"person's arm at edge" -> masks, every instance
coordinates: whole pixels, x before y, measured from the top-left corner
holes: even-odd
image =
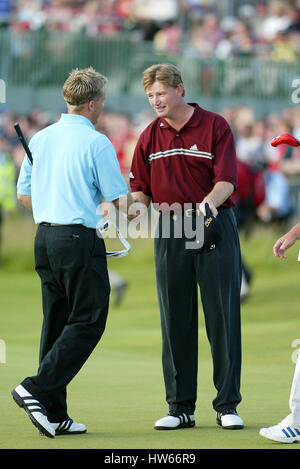
[[[284,235],[278,239],[275,243],[273,247],[273,252],[276,258],[277,257],[282,258],[286,258],[285,251],[293,245],[296,241],[300,239],[300,223],[298,223],[289,231]]]

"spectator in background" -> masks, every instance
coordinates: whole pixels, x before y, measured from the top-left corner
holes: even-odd
[[[232,17],[225,17],[221,22],[221,28],[224,33],[224,37],[220,40],[216,46],[215,50],[215,54],[216,58],[221,60],[225,60],[233,56],[233,43],[232,38],[234,34],[234,30],[237,23],[236,19]]]
[[[287,29],[291,25],[291,20],[288,14],[289,6],[288,2],[281,0],[271,0],[268,4],[267,14],[261,26],[261,36],[264,41],[271,43],[277,37],[277,33]]]
[[[249,235],[254,222],[260,221],[264,223],[269,223],[277,217],[289,220],[288,213],[276,212],[274,208],[282,205],[282,199],[278,198],[279,194],[286,195],[290,199],[291,195],[288,191],[290,183],[290,178],[300,174],[300,162],[299,151],[283,145],[276,148],[271,147],[269,142],[276,135],[287,132],[300,138],[300,108],[296,107],[271,114],[258,120],[252,109],[246,106],[224,108],[221,112],[233,130],[235,135],[238,159],[239,185],[233,196],[237,205],[236,212],[239,230]],[[106,109],[97,124],[97,128],[109,138],[115,146],[123,175],[128,182],[130,166],[134,148],[139,135],[153,118],[153,113],[147,110],[132,116]],[[24,151],[17,138],[13,126],[16,119],[20,122],[25,134],[28,139],[39,130],[53,121],[57,118],[35,108],[28,116],[18,116],[11,113],[0,114],[0,136],[4,139],[15,166],[17,175],[24,156]],[[123,294],[127,290],[124,286],[125,279],[118,279],[111,270],[110,275],[112,287],[115,292],[115,304],[119,304]],[[242,300],[250,294],[249,286],[253,273],[243,257],[243,281]],[[283,192],[271,189],[278,184]],[[276,195],[276,201],[269,193]],[[268,172],[266,168],[266,161],[268,165]]]
[[[239,118],[235,124],[235,131],[237,156],[238,180],[237,190],[233,196],[235,204],[235,211],[237,220],[238,230],[247,230],[255,216],[256,210],[259,205],[265,199],[265,186],[262,171],[262,163],[263,141],[259,133],[254,134],[254,117],[248,108],[241,108],[238,114]],[[243,255],[242,260],[242,275],[241,300],[243,301],[249,296],[250,290],[250,285],[253,275],[252,269],[248,266]]]
[[[234,56],[251,56],[255,55],[255,47],[256,41],[251,32],[251,27],[244,22],[239,21],[236,25],[233,31],[230,39],[232,43],[232,52]]]
[[[14,4],[15,2],[12,0],[0,0],[0,30],[1,28],[3,29],[8,27],[11,22]]]
[[[8,144],[6,140],[0,137],[0,249],[2,244],[2,227],[4,219],[5,214],[13,212],[16,208],[16,197],[15,192],[16,178],[16,174],[14,165],[8,151]],[[0,251],[0,264],[2,261],[2,252]]]
[[[264,223],[277,222],[287,222],[292,214],[294,209],[291,197],[288,179],[281,169],[281,161],[283,156],[280,147],[276,148],[270,146],[269,141],[266,137],[267,133],[265,131],[265,139],[263,140],[262,157],[262,163],[264,167],[263,173],[265,188],[265,197],[262,203],[257,208],[256,212],[259,219]],[[282,128],[287,128],[287,124],[281,121],[280,126]]]
[[[214,51],[220,41],[224,38],[224,34],[221,29],[219,21],[216,15],[212,14],[208,14],[196,19],[191,23],[190,35],[190,39],[188,49],[188,54],[195,57],[200,58],[206,58],[210,57],[214,55]]]
[[[132,155],[132,151],[134,148],[138,137],[135,134],[131,117],[124,113],[118,113],[107,110],[105,110],[99,120],[96,128],[106,135],[112,143],[116,151],[122,174],[127,180],[131,164]]]
[[[292,201],[291,200],[289,186],[287,179],[283,173],[279,170],[274,169],[270,166],[264,171],[265,189],[265,199],[257,208],[256,212],[260,220],[265,223],[269,223],[273,221],[286,221],[293,211]]]
[[[288,33],[293,32],[300,33],[300,6],[298,3],[298,9],[297,7],[289,6],[287,10],[287,14],[289,18],[290,22],[289,26],[284,31]]]
[[[280,114],[274,113],[262,119],[257,120],[252,110],[246,106],[224,108],[222,114],[229,123],[235,135],[238,158],[238,163],[241,173],[241,181],[250,181],[249,177],[244,178],[242,164],[247,165],[247,175],[250,169],[252,176],[255,180],[256,196],[255,207],[262,203],[263,186],[259,177],[255,175],[260,166],[265,163],[265,158],[272,164],[272,168],[280,171],[288,178],[294,175],[300,174],[300,164],[299,151],[283,145],[273,149],[269,144],[270,140],[276,135],[287,132],[292,134],[299,138],[300,134],[300,108],[295,107],[291,110],[283,110]],[[137,140],[138,136],[149,122],[153,119],[153,114],[146,110],[133,116],[106,109],[97,124],[97,128],[106,135],[113,143],[117,151],[118,158],[125,178],[128,179],[128,172],[131,164],[132,150]],[[8,152],[12,157],[17,173],[24,156],[24,151],[20,144],[13,127],[14,121],[19,121],[26,137],[30,139],[32,135],[47,125],[56,120],[56,116],[50,115],[36,108],[27,116],[19,116],[12,113],[0,113],[0,137],[4,141]],[[245,183],[236,193],[245,201],[249,188]]]
[[[129,172],[133,153],[137,138],[134,133],[132,120],[130,116],[124,113],[118,113],[110,111],[106,109],[106,110],[102,112],[95,128],[107,136],[112,143],[116,151],[122,174],[128,184]],[[109,267],[108,271],[111,288],[114,293],[114,302],[115,306],[120,306],[128,287],[128,281]]]
[[[297,48],[297,42],[293,39],[292,34],[288,34],[285,30],[277,33],[272,43],[272,50],[270,54],[270,57],[273,61],[286,62],[284,61],[293,62],[297,61],[298,57],[299,50]]]
[[[180,42],[182,35],[182,30],[175,21],[168,21],[154,36],[153,42],[154,44],[154,49],[157,53],[176,54],[180,53]]]
[[[0,23],[17,31],[47,29],[51,31],[74,32],[86,32],[87,36],[97,37],[114,36],[126,31],[132,34],[133,41],[145,40],[153,43],[154,49],[160,53],[171,53],[179,56],[183,51],[186,56],[201,58],[217,57],[223,59],[234,56],[255,56],[265,58],[277,59],[285,55],[292,58],[294,54],[299,58],[300,52],[300,39],[299,2],[293,1],[273,0],[263,3],[246,4],[234,11],[229,1],[226,8],[222,2],[195,0],[150,0],[104,0],[58,1],[50,0],[0,0]]]
[[[254,124],[249,122],[239,127],[239,134],[236,138],[238,139],[236,144],[237,148],[238,159],[251,166],[259,164],[262,160],[262,152],[263,142],[258,136],[254,135]]]
[[[177,19],[179,12],[179,3],[175,0],[150,0],[152,1],[144,0],[132,0],[131,7],[131,17],[136,23],[137,28],[141,31],[142,35],[141,39],[148,41],[152,41],[154,39],[155,35],[167,22],[174,21]]]

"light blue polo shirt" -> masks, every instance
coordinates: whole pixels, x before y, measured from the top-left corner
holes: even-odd
[[[101,200],[112,201],[128,193],[127,185],[121,173],[119,164],[115,150],[109,139],[104,135],[96,131],[90,120],[83,116],[70,114],[62,114],[59,121],[36,133],[30,141],[29,145],[33,158],[33,166],[25,156],[20,172],[17,184],[17,190],[19,194],[30,195],[32,200],[33,214],[35,223],[47,222],[61,224],[81,224],[91,228],[96,228],[101,219],[101,215],[97,209]]]

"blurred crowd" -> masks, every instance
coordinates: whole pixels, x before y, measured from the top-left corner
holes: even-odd
[[[274,221],[287,220],[294,212],[298,212],[300,207],[295,206],[297,201],[293,196],[293,188],[297,196],[300,172],[300,153],[298,149],[284,144],[274,148],[270,143],[274,137],[283,133],[289,133],[300,138],[300,108],[296,107],[283,110],[281,113],[272,113],[261,119],[256,118],[251,108],[245,107],[224,109],[222,113],[230,124],[235,135],[238,161],[238,187],[234,197],[237,208],[237,219],[239,227],[243,227],[251,217],[258,219],[265,223]]]
[[[291,181],[300,174],[300,153],[298,149],[283,145],[274,148],[269,144],[272,138],[282,133],[290,133],[300,140],[300,107],[289,108],[279,113],[270,114],[264,118],[258,120],[249,106],[229,107],[219,111],[229,123],[235,136],[238,160],[239,184],[234,196],[238,210],[237,214],[239,226],[243,226],[250,216],[254,216],[264,222],[275,220],[286,219],[295,210],[290,192]],[[101,115],[97,124],[97,129],[108,137],[115,147],[123,175],[127,180],[129,173],[135,144],[141,132],[155,116],[151,111],[146,110],[133,116],[122,113],[117,113],[107,109]],[[17,137],[13,126],[14,122],[18,121],[28,141],[39,130],[57,120],[60,115],[52,116],[43,111],[36,109],[29,114],[20,116],[10,112],[0,113],[0,156],[5,154],[14,166],[16,179],[24,157],[24,151]]]
[[[219,111],[230,124],[235,137],[238,161],[238,186],[234,194],[235,209],[239,231],[243,230],[247,233],[258,222],[265,224],[284,223],[289,224],[291,216],[299,214],[300,206],[300,153],[299,149],[284,145],[273,147],[269,144],[272,138],[282,133],[290,133],[300,140],[300,107],[289,108],[279,113],[270,114],[263,119],[257,120],[251,108],[246,106],[229,107]],[[1,227],[3,216],[21,208],[16,203],[16,181],[24,156],[24,150],[16,135],[13,123],[19,122],[27,141],[39,130],[59,119],[60,115],[54,116],[35,108],[29,115],[19,115],[9,112],[0,113],[0,249],[1,247]],[[131,163],[135,145],[140,134],[155,116],[152,112],[146,110],[134,116],[105,109],[99,118],[96,128],[110,139],[116,150],[122,173],[128,182]],[[242,302],[249,296],[249,287],[253,274],[243,258],[243,277],[241,295]],[[113,281],[116,294],[116,304],[119,303],[127,285],[124,279],[118,277]],[[294,197],[291,190],[294,184],[296,197]],[[111,277],[118,274],[110,272]]]
[[[0,26],[16,31],[39,30],[74,32],[83,31],[92,36],[111,36],[127,30],[135,40],[151,41],[157,51],[171,53],[181,53],[190,57],[203,58],[215,57],[224,60],[230,57],[241,56],[254,56],[276,60],[296,61],[300,54],[300,0],[260,0],[225,2],[218,2],[214,0],[41,0],[0,0]],[[235,5],[235,9],[229,7],[231,3]]]
[[[226,60],[235,57],[251,57],[296,63],[300,55],[300,0],[236,0],[228,1],[206,0],[0,0],[0,30],[12,31],[16,35],[28,31],[38,31],[83,33],[90,37],[110,37],[126,33],[136,42],[148,41],[151,51],[193,59],[214,59]],[[239,106],[219,110],[229,123],[234,133],[238,159],[238,186],[234,196],[239,230],[248,230],[254,220],[265,224],[288,222],[292,216],[300,214],[300,150],[283,145],[275,148],[270,145],[271,138],[282,133],[290,133],[300,140],[300,107],[287,108],[278,113],[272,113],[258,120],[251,107]],[[16,202],[16,181],[24,156],[24,151],[16,135],[13,125],[18,120],[28,141],[39,130],[56,121],[60,117],[34,108],[28,115],[20,115],[0,108],[0,249],[1,245],[1,227],[3,216],[22,208]],[[136,142],[141,132],[155,116],[151,111],[146,110],[135,115],[114,112],[106,108],[98,120],[97,129],[108,136],[115,148],[123,175],[128,180],[133,153]],[[243,259],[243,286],[241,296],[247,297],[252,274]],[[117,279],[117,286],[124,290],[124,280]],[[209,88],[212,78],[205,76],[205,82]]]

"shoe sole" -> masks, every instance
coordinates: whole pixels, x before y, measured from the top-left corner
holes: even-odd
[[[225,426],[224,426],[220,425],[222,429],[235,430],[243,429],[245,427],[241,425]]]
[[[70,432],[71,431],[62,432],[64,431],[56,433],[55,434],[56,436],[65,435],[70,435],[83,434],[87,432],[87,430],[83,430],[85,431],[76,431]]]
[[[50,438],[54,438],[54,435],[53,435],[37,421],[33,415],[29,412],[28,411],[24,405],[23,399],[14,391],[16,390],[12,390],[11,393],[13,399],[20,408],[23,408],[29,417],[34,426],[44,435]]]
[[[179,424],[179,425],[175,427],[159,426],[155,426],[154,429],[159,430],[174,430],[186,428],[191,428],[195,426],[195,422],[191,422],[189,423],[185,423]]]
[[[220,422],[217,418],[217,423],[222,429],[235,430],[243,429],[244,427],[244,425],[239,425],[223,426],[221,422],[221,420]]]
[[[260,433],[259,434],[260,436],[270,441],[273,441],[279,443],[285,444],[289,444],[300,443],[300,440],[291,440],[283,439],[285,440],[278,438],[272,438],[267,436]]]
[[[79,431],[71,432],[59,433],[55,433],[55,436],[68,435],[74,435],[87,433],[87,430],[83,431]],[[40,432],[41,437],[42,436],[46,436],[44,434]]]

